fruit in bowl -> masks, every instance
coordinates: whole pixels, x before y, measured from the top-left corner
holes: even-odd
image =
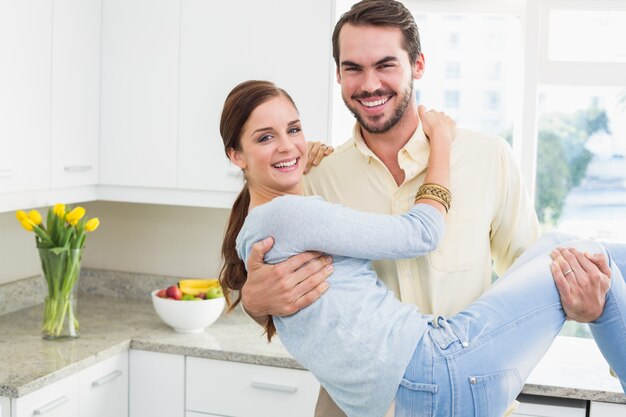
[[[225,301],[221,287],[216,279],[209,280],[180,280],[177,285],[173,285],[165,289],[154,290],[151,294],[153,305],[158,316],[167,324],[179,332],[190,333],[202,332],[207,327],[217,320],[225,308]]]

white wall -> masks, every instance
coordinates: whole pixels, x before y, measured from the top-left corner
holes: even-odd
[[[16,219],[13,211],[6,213],[0,213],[0,285],[4,283],[39,274],[41,270],[37,253],[35,246],[35,239],[32,233],[23,229]]]
[[[88,236],[84,257],[84,267],[188,277],[216,277],[219,270],[220,251],[224,229],[230,211],[223,209],[200,208],[107,202],[92,202],[84,205],[89,216],[98,216],[102,222],[100,228]]]
[[[172,206],[103,202],[84,203],[88,217],[100,217],[101,225],[98,230],[88,235],[83,262],[83,267],[188,277],[216,277],[220,266],[220,248],[229,210]],[[40,274],[40,267],[33,234],[22,229],[12,213],[1,213],[0,218],[0,284]],[[45,208],[39,211],[45,215]]]

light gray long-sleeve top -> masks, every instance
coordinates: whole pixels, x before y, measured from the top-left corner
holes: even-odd
[[[417,344],[426,330],[427,322],[416,306],[403,304],[378,280],[370,260],[411,258],[432,251],[440,241],[444,230],[444,217],[434,208],[425,204],[416,204],[407,214],[393,216],[361,212],[328,202],[319,197],[282,196],[251,210],[238,236],[236,245],[240,258],[246,261],[254,243],[271,235],[276,242],[265,258],[266,263],[278,263],[309,249],[333,255],[335,270],[329,278],[330,289],[311,305],[290,316],[274,317],[276,329],[285,347],[294,358],[312,372],[346,414],[351,417],[382,417],[394,399],[400,382]]]

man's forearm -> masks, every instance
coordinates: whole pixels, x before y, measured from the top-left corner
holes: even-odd
[[[257,316],[248,311],[242,303],[242,309],[246,315],[252,319],[259,324],[259,325],[264,327],[266,325],[268,316]]]

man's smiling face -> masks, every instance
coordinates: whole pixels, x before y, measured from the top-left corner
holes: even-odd
[[[341,86],[343,100],[365,130],[371,133],[383,133],[389,131],[402,119],[410,102],[413,98],[413,79],[421,77],[424,62],[420,56],[416,65],[411,65],[407,51],[402,47],[403,35],[399,28],[387,26],[358,26],[347,24],[341,29],[339,37],[339,66],[336,77]]]

